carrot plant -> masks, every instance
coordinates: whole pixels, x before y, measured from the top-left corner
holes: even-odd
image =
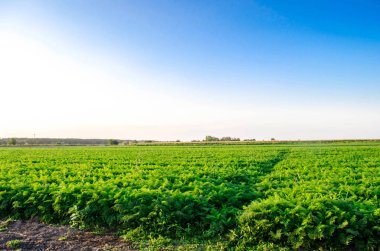
[[[348,249],[352,248],[374,250],[379,246],[380,216],[379,202],[380,190],[380,145],[368,143],[362,144],[346,144],[236,145],[185,146],[135,146],[107,148],[90,147],[72,148],[16,148],[0,149],[0,218],[11,217],[25,219],[36,217],[45,222],[67,224],[86,229],[100,228],[114,231],[128,238],[133,238],[153,243],[172,240],[172,244],[195,242],[210,242],[225,247],[242,250],[255,249],[259,250],[288,249],[312,250],[334,248]]]

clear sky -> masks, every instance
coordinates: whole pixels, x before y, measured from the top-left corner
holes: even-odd
[[[280,1],[196,0],[119,0],[43,0],[1,0],[0,8],[0,137],[47,137],[63,137],[180,140],[202,139],[206,135],[264,139],[309,139],[380,138],[380,1],[289,0]]]

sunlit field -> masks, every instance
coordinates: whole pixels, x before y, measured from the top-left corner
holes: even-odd
[[[245,145],[139,146],[116,147],[0,148],[0,218],[30,219],[35,218],[46,223],[68,224],[80,229],[103,230],[110,231],[136,243],[158,244],[167,248],[180,248],[199,249],[203,248],[244,250],[251,249],[269,250],[282,248],[291,250],[340,249],[375,250],[380,244],[380,145],[376,142],[325,144],[310,143],[288,144]]]

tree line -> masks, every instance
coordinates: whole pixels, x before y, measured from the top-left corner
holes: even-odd
[[[91,139],[69,138],[0,138],[0,145],[5,146],[24,146],[31,145],[29,146],[38,145],[52,145],[56,146],[62,145],[62,146],[66,145],[70,146],[71,145],[129,145],[140,144],[163,143],[169,143],[173,142],[177,143],[181,142],[180,140],[174,141],[168,141],[142,140],[132,140],[110,139]],[[191,142],[218,142],[251,141],[257,141],[254,139],[246,139],[242,140],[238,138],[227,136],[218,138],[213,136],[208,135],[202,140],[194,140]]]

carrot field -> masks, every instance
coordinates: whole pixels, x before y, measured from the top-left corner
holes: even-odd
[[[46,223],[67,224],[77,228],[110,231],[136,243],[156,243],[168,249],[186,248],[191,249],[230,250],[378,250],[380,243],[380,144],[376,142],[350,142],[346,143],[317,143],[246,145],[186,145],[102,147],[16,148],[0,148],[0,218],[28,219],[34,218]]]

